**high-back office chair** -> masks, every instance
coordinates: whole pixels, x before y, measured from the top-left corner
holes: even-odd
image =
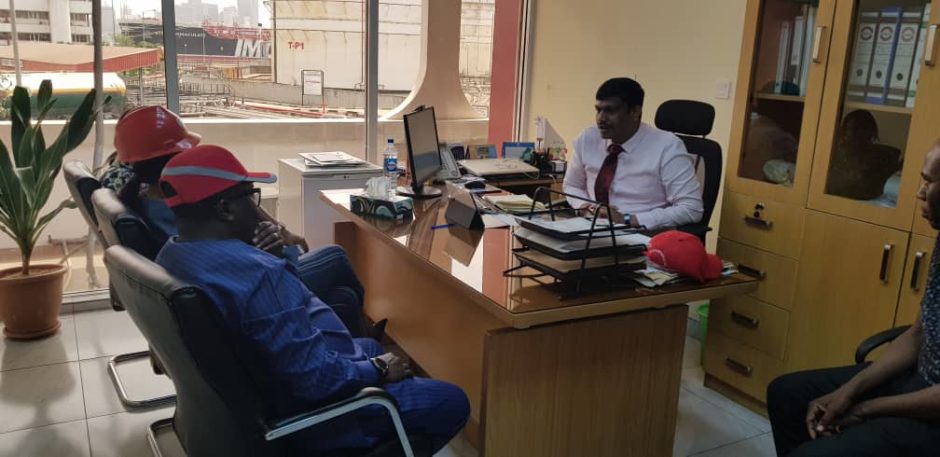
[[[413,456],[412,447],[402,425],[394,398],[381,389],[367,388],[352,397],[331,405],[290,418],[277,419],[268,417],[258,382],[266,382],[250,375],[241,358],[233,352],[229,339],[221,326],[217,309],[200,289],[174,279],[164,269],[125,247],[117,246],[108,249],[104,258],[111,280],[124,300],[130,315],[160,358],[176,387],[178,398],[174,417],[156,422],[150,426],[149,438],[156,455],[161,455],[155,435],[162,429],[173,429],[189,457],[212,456],[246,457],[253,456],[281,456],[286,454],[286,441],[280,438],[370,405],[377,405],[387,409],[398,435],[398,439],[361,454],[345,452],[338,455],[365,455],[369,456],[402,455]],[[415,440],[416,445],[428,447],[426,440]]]
[[[98,228],[98,222],[91,201],[91,196],[93,192],[102,187],[99,181],[81,161],[70,161],[63,164],[63,172],[69,192],[76,203],[81,214],[86,221],[90,228],[97,232]]]
[[[99,232],[106,247],[121,245],[137,251],[149,259],[155,258],[161,247],[160,243],[143,220],[123,204],[112,189],[101,188],[92,194],[91,200],[96,218],[99,223]],[[157,357],[152,357],[151,350],[116,355],[109,360],[108,371],[122,403],[129,408],[145,408],[172,403],[175,399],[175,394],[140,400],[131,399],[117,371],[117,366],[122,363],[150,357],[155,373],[162,374],[162,365]],[[112,298],[112,306],[119,311],[124,309],[125,298],[118,292]],[[112,291],[116,292],[112,281]]]
[[[91,172],[83,162],[77,161],[68,161],[63,166],[63,172],[71,197],[76,203],[81,214],[91,230],[96,236],[98,240],[104,242],[100,232],[98,221],[91,200],[92,194],[102,187],[101,183]],[[113,289],[110,289],[111,306],[117,311],[124,310]]]
[[[706,103],[689,100],[669,100],[660,105],[655,115],[655,124],[657,128],[674,133],[683,141],[689,153],[696,156],[696,171],[703,167],[704,174],[703,187],[703,203],[704,211],[701,222],[684,226],[678,229],[697,235],[704,244],[706,233],[712,230],[709,226],[720,188],[723,163],[721,146],[716,142],[705,137],[712,131],[715,115],[714,107]]]
[[[92,202],[104,242],[109,246],[120,245],[128,247],[151,260],[155,259],[162,247],[162,243],[145,222],[132,210],[125,205],[114,191],[110,189],[101,189],[92,193]]]

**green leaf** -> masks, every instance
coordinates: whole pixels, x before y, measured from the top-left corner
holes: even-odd
[[[51,98],[52,92],[52,83],[50,79],[46,79],[41,82],[39,90],[37,96],[37,106],[41,111],[49,103]]]
[[[54,99],[47,104],[42,107],[38,116],[34,124],[35,128],[39,128],[44,120],[47,114],[55,105],[58,100]]]
[[[18,86],[14,88],[11,105],[11,125],[12,129],[11,140],[12,149],[15,155],[20,148],[21,141],[26,131],[30,127],[31,117],[31,110],[28,91],[23,86]]]
[[[20,182],[14,170],[9,153],[4,144],[0,141],[0,205],[5,213],[9,215],[12,223],[5,224],[10,228],[14,229],[18,220],[25,217],[26,205],[26,199]]]
[[[65,143],[65,148],[63,155],[79,146],[85,140],[94,124],[94,118],[96,113],[94,110],[94,104],[95,90],[90,90],[77,109],[66,123],[56,140],[56,144],[61,141]]]
[[[52,143],[48,145],[41,129],[43,120],[55,101],[52,97],[52,87],[50,81],[43,81],[37,96],[39,118],[34,122],[30,119],[31,111],[28,92],[22,87],[15,87],[11,105],[11,125],[12,135],[10,149],[0,141],[0,231],[12,237],[20,249],[24,266],[28,266],[30,255],[42,232],[63,209],[76,207],[75,202],[66,199],[50,212],[40,215],[51,195],[56,179],[60,172],[64,156],[80,145],[87,137],[94,125],[96,110],[94,106],[94,90],[88,93]]]
[[[38,241],[40,236],[45,228],[59,213],[65,209],[69,209],[76,208],[75,202],[70,199],[67,199],[62,202],[54,209],[40,218],[35,226],[34,233],[31,239],[33,246]]]

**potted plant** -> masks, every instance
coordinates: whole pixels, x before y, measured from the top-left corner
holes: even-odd
[[[12,238],[16,243],[21,255],[21,266],[0,270],[0,315],[4,323],[4,333],[7,337],[21,339],[39,338],[55,333],[60,326],[58,318],[62,300],[63,282],[66,267],[58,264],[30,264],[33,250],[43,230],[63,209],[76,207],[74,202],[67,199],[46,214],[40,214],[50,197],[55,181],[60,172],[64,156],[82,143],[89,133],[95,121],[94,100],[94,89],[88,93],[52,143],[47,145],[41,128],[43,120],[54,104],[51,81],[44,80],[34,98],[37,115],[33,121],[30,95],[24,87],[16,87],[10,100],[11,136],[10,149],[0,140],[0,230]]]

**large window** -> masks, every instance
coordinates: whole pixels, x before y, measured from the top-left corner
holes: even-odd
[[[250,168],[278,172],[278,159],[313,150],[343,150],[360,157],[366,157],[365,110],[366,1],[358,0],[175,0],[175,48],[165,47],[164,18],[160,0],[101,0],[105,90],[112,100],[105,110],[104,157],[111,155],[115,121],[125,110],[144,105],[176,106],[188,127],[202,135],[205,143],[221,144],[233,150]],[[69,1],[67,11],[16,12],[18,42],[23,84],[35,90],[43,79],[52,78],[60,112],[51,113],[49,120],[62,119],[76,107],[82,93],[93,86],[93,53],[90,2]],[[403,104],[417,84],[421,67],[423,20],[426,0],[379,0],[378,79],[378,116],[383,116]],[[76,210],[68,210],[55,219],[43,235],[33,258],[38,262],[64,262],[71,266],[65,292],[107,288],[107,278],[100,246],[96,246],[88,263],[88,227]],[[463,0],[460,31],[460,79],[468,100],[482,114],[488,110],[493,10],[494,0]],[[439,124],[442,141],[485,142],[486,121],[469,122],[445,120]],[[4,107],[15,83],[12,46],[0,46],[0,120],[9,119]],[[9,238],[0,235],[0,267],[17,264],[20,255]],[[376,140],[392,137],[403,143],[403,130],[400,121],[381,121]],[[0,10],[0,44],[12,44],[11,11]],[[92,164],[94,134],[67,158]],[[178,97],[168,104],[168,63],[176,63]],[[68,195],[65,184],[59,181],[49,202],[57,203]],[[0,123],[4,141],[9,141],[9,123]],[[58,132],[56,122],[48,123],[47,138]]]
[[[477,112],[484,116],[488,115],[489,111],[490,89],[493,41],[493,34],[495,10],[495,0],[462,0],[460,58],[460,71],[461,85],[468,100]]]
[[[16,18],[21,83],[34,97],[43,79],[52,80],[56,104],[48,114],[44,132],[48,140],[58,134],[61,125],[58,121],[65,118],[75,110],[86,92],[94,87],[94,62],[93,33],[91,21],[92,2],[65,2],[17,2],[28,9],[17,10],[13,16],[9,9],[0,9],[0,38],[5,46],[0,46],[0,119],[9,120],[9,99],[16,81],[12,37],[12,18]],[[103,48],[106,69],[103,77],[106,93],[112,100],[105,110],[106,118],[115,119],[131,107],[146,103],[166,105],[161,14],[159,1],[121,1],[103,0],[103,30],[107,47]],[[88,228],[76,210],[67,210],[54,219],[42,235],[34,252],[33,261],[37,263],[65,263],[70,267],[65,286],[66,293],[107,288],[107,274],[103,264],[101,247],[97,244],[90,259],[86,255],[88,251]],[[3,234],[0,238],[0,268],[19,264],[19,252],[10,238]],[[85,143],[68,156],[66,160],[79,160],[91,166],[93,158],[94,131]],[[66,186],[60,180],[49,200],[51,206],[68,197]],[[112,138],[110,130],[105,140],[104,156],[110,155]],[[3,141],[9,146],[9,123],[4,123],[0,129],[4,132]]]

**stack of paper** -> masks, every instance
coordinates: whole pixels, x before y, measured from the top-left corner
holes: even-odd
[[[634,279],[645,287],[653,288],[662,286],[679,278],[677,273],[670,272],[660,268],[650,262],[647,262],[647,268],[636,270]]]
[[[304,160],[307,167],[325,168],[348,167],[355,167],[364,165],[367,163],[344,152],[335,151],[335,152],[301,153],[299,154]]]
[[[662,268],[650,262],[648,260],[646,269],[636,270],[634,280],[646,287],[652,288],[659,287],[679,279],[680,275]],[[722,260],[723,268],[721,275],[723,277],[727,277],[737,272],[735,265],[731,262]]]
[[[501,211],[513,214],[522,214],[529,213],[532,209],[533,200],[529,197],[525,195],[506,195],[502,196],[494,195],[488,195],[483,198],[495,206]],[[542,211],[546,210],[545,205],[538,201],[535,205],[535,211]]]

